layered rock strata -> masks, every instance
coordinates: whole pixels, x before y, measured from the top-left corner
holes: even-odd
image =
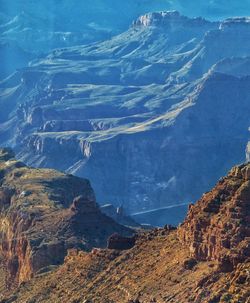
[[[12,286],[31,279],[35,274],[61,264],[67,254],[67,249],[76,248],[89,251],[94,247],[105,247],[108,237],[115,232],[125,235],[131,234],[130,229],[123,227],[102,213],[96,203],[94,193],[88,180],[78,178],[71,175],[67,175],[53,170],[29,168],[22,163],[15,160],[13,152],[8,149],[2,149],[0,153],[0,253],[8,273],[7,280],[8,285]]]
[[[225,271],[232,271],[239,263],[243,262],[250,257],[250,168],[250,164],[235,167],[231,170],[228,176],[220,180],[213,190],[203,195],[201,199],[194,205],[190,205],[187,217],[179,229],[178,232],[180,238],[183,243],[189,246],[190,255],[198,260],[218,260],[220,270]]]

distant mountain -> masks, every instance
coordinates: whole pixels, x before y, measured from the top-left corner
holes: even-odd
[[[169,2],[164,0],[157,0],[152,2],[151,0],[127,0],[129,1],[105,0],[64,1],[58,0],[49,1],[25,0],[19,0],[14,3],[4,0],[0,0],[0,43],[13,46],[13,50],[6,50],[0,58],[8,58],[4,63],[8,65],[12,61],[12,68],[7,67],[10,72],[14,72],[16,68],[27,66],[27,60],[22,59],[22,53],[25,52],[38,56],[48,52],[55,48],[91,43],[95,41],[108,39],[117,34],[125,30],[133,20],[142,14],[152,10],[163,10],[170,7]],[[0,75],[0,79],[4,79],[5,73]],[[20,54],[15,53],[19,48]],[[16,60],[17,56],[19,60]]]
[[[1,83],[0,144],[13,146],[21,159],[32,166],[57,168],[90,179],[96,192],[98,202],[108,201],[117,206],[123,204],[129,213],[142,212],[173,205],[186,203],[195,199],[203,192],[209,189],[219,177],[233,165],[245,160],[245,150],[249,135],[248,130],[250,123],[249,111],[250,107],[249,78],[250,28],[249,18],[238,18],[228,19],[222,22],[211,22],[201,18],[187,18],[175,11],[158,13],[150,13],[138,18],[127,31],[109,40],[87,46],[79,46],[54,50],[46,57],[34,61],[29,68],[22,69]],[[183,214],[183,205],[180,210]]]
[[[0,0],[0,44],[7,44],[13,46],[13,50],[6,50],[3,57],[12,62],[12,68],[8,67],[9,73],[14,72],[17,68],[27,66],[27,61],[21,57],[23,52],[34,55],[39,56],[50,51],[55,48],[86,44],[97,41],[109,39],[113,36],[124,31],[129,27],[133,20],[146,13],[153,11],[178,10],[189,17],[201,16],[212,20],[235,16],[250,15],[250,4],[249,0],[240,1],[240,3],[234,0],[227,1],[215,0],[211,1],[199,0],[188,1],[184,0],[129,0],[125,1],[119,0],[48,0],[41,1],[35,0],[16,0],[15,3],[7,0]],[[6,73],[1,73],[0,80],[4,78]],[[20,54],[15,53],[20,48]],[[5,59],[5,64],[8,64]]]

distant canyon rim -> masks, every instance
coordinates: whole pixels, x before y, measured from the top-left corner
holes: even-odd
[[[100,204],[111,203],[117,206],[123,205],[128,213],[132,213],[165,207],[170,205],[188,203],[195,200],[204,192],[212,188],[216,181],[234,165],[245,161],[249,154],[247,146],[249,137],[248,128],[250,124],[249,110],[250,58],[250,23],[248,17],[232,18],[218,22],[186,17],[175,11],[149,13],[135,20],[129,29],[123,33],[101,42],[52,50],[48,55],[32,60],[28,67],[22,68],[0,82],[0,134],[1,146],[11,146],[16,152],[18,158],[31,166],[55,168],[90,180]],[[185,210],[176,208],[176,213],[180,218],[185,216]]]

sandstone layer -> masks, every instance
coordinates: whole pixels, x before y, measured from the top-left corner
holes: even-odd
[[[105,247],[108,237],[115,232],[125,235],[131,234],[131,230],[116,223],[110,218],[103,214],[96,203],[94,193],[88,180],[78,178],[71,175],[67,175],[53,170],[29,168],[21,162],[15,160],[13,152],[8,149],[2,149],[0,153],[0,250],[1,262],[6,271],[6,287],[12,288],[22,282],[29,280],[37,273],[47,271],[63,262],[68,250],[74,248],[85,250],[90,250],[94,247]]]
[[[190,205],[188,214],[183,224],[176,228],[167,225],[163,228],[138,233],[132,240],[128,238],[114,235],[109,240],[109,249],[94,249],[89,253],[74,249],[69,250],[64,264],[52,272],[41,275],[37,275],[34,279],[20,287],[2,302],[32,302],[109,303],[194,303],[250,303],[250,239],[249,235],[250,195],[250,164],[245,164],[232,169],[227,177],[221,179],[211,191],[203,195],[201,199],[194,205]]]

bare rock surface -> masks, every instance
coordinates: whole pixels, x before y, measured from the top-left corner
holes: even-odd
[[[190,206],[188,214],[182,225],[177,228],[167,225],[163,228],[140,232],[133,238],[115,234],[110,237],[106,249],[93,249],[90,253],[73,249],[69,250],[63,265],[48,273],[36,277],[28,283],[21,286],[6,297],[15,302],[31,302],[35,300],[40,303],[59,302],[67,302],[126,303],[131,302],[152,303],[175,302],[182,303],[223,303],[227,302],[248,303],[250,295],[250,277],[249,273],[250,267],[249,206],[250,196],[249,178],[250,164],[244,164],[233,168],[226,177],[222,178],[210,192],[206,193],[195,204]]]
[[[0,154],[0,254],[4,265],[7,270],[7,286],[12,287],[30,279],[38,272],[52,266],[57,266],[63,262],[68,250],[72,248],[90,250],[94,247],[105,247],[108,237],[115,232],[125,235],[130,235],[132,231],[116,223],[112,219],[101,213],[95,199],[94,193],[88,180],[68,175],[52,170],[30,168],[14,159],[14,153],[9,149],[2,149]]]

